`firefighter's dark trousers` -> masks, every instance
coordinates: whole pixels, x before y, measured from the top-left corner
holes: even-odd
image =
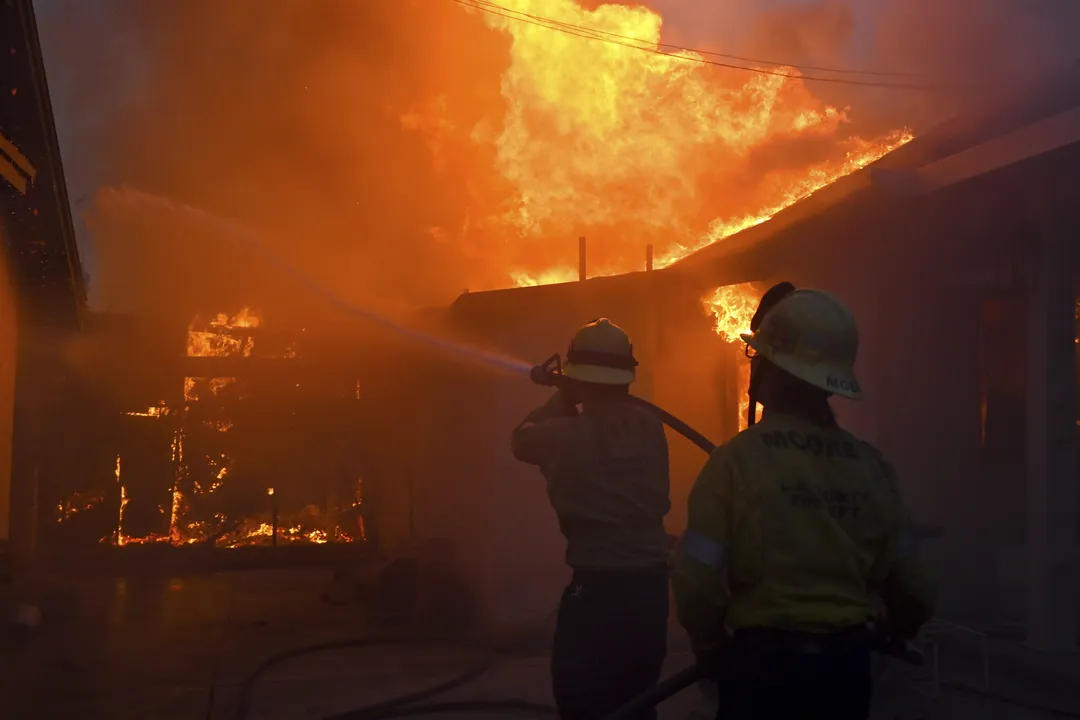
[[[563,720],[598,720],[649,688],[658,681],[666,653],[669,599],[667,567],[615,572],[575,570],[572,581],[564,592],[559,608],[552,662],[553,695]],[[649,712],[641,720],[655,719],[655,712]]]
[[[825,720],[864,720],[868,717],[872,690],[870,636],[865,626],[858,626],[827,635],[811,634],[760,628],[736,631],[723,661],[719,679],[720,715],[724,720]]]

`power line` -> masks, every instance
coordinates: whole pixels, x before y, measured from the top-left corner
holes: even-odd
[[[926,77],[928,73],[912,72],[894,72],[833,68],[825,66],[807,65],[753,58],[692,48],[666,43],[646,43],[640,39],[607,31],[597,28],[591,28],[542,17],[521,11],[511,9],[489,0],[467,0],[468,3],[481,9],[487,8],[520,16],[537,22],[574,30],[583,31],[599,36],[641,44],[641,49],[661,48],[672,53],[690,53],[756,64],[839,74],[858,75],[882,77]],[[744,68],[750,70],[755,68]]]
[[[892,89],[923,90],[942,90],[946,87],[921,84],[862,80],[839,77],[822,77],[797,74],[712,60],[700,56],[705,55],[735,59],[742,58],[675,46],[650,43],[651,47],[639,43],[643,41],[598,30],[515,11],[487,0],[452,0],[460,5],[505,18],[585,39],[593,40],[685,61],[772,76],[784,77],[809,81]],[[794,66],[760,61],[764,64],[798,68]],[[817,67],[818,71],[841,72]],[[695,57],[679,54],[685,52],[699,55]],[[742,59],[747,62],[759,62],[749,59]],[[862,74],[884,74],[867,72]],[[855,73],[859,71],[843,71]]]

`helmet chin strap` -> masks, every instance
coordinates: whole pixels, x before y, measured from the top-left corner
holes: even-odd
[[[767,313],[782,299],[797,289],[791,282],[784,281],[774,285],[765,292],[751,321],[750,328],[752,333],[757,331]],[[751,359],[750,374],[748,389],[748,400],[747,423],[749,428],[756,424],[759,393],[759,384],[761,359]]]

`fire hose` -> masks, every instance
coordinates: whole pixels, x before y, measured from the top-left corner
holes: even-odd
[[[387,718],[449,713],[471,712],[558,715],[557,708],[516,699],[481,701],[459,701],[429,702],[471,682],[488,671],[495,662],[495,654],[489,654],[473,667],[459,676],[419,691],[330,716],[323,720],[379,720]],[[663,680],[608,716],[607,720],[631,718],[714,674],[714,661],[705,660],[682,670]],[[343,648],[369,647],[406,644],[415,644],[417,640],[409,638],[374,637],[358,640],[326,643],[293,650],[270,658],[258,667],[241,689],[241,698],[235,717],[239,720],[246,720],[255,686],[260,676],[273,667],[296,657]],[[630,401],[652,412],[668,426],[707,453],[711,453],[716,446],[696,430],[656,405],[636,396],[629,396]],[[875,651],[897,657],[909,663],[922,664],[921,655],[883,633],[880,626],[872,626]],[[556,354],[540,365],[533,368],[530,377],[537,385],[559,387],[563,381],[560,356]]]
[[[658,417],[666,425],[683,436],[707,454],[711,454],[716,448],[714,444],[687,424],[656,405],[640,397],[629,395],[628,400],[634,404],[641,406]],[[542,364],[534,367],[530,374],[530,378],[535,384],[548,387],[560,387],[566,378],[562,373],[562,363],[560,354],[554,354]]]

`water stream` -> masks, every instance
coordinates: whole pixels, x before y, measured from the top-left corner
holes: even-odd
[[[236,221],[220,217],[201,209],[168,198],[127,187],[116,187],[103,190],[103,194],[115,201],[132,206],[155,207],[173,214],[183,216],[219,231],[227,238],[256,252],[313,294],[322,298],[339,311],[356,318],[373,322],[396,334],[436,349],[463,360],[488,367],[494,370],[528,376],[532,365],[523,361],[504,357],[412,328],[375,311],[354,305],[342,299],[335,293],[299,271],[253,230]]]

